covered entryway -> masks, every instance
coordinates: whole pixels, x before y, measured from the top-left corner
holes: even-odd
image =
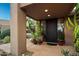
[[[39,3],[35,3],[37,4],[33,4],[26,6],[22,7],[23,11],[27,14],[26,15],[36,20],[38,20],[42,22],[43,21],[47,22],[45,23],[46,27],[45,29],[47,30],[45,31],[46,33],[45,32],[46,42],[55,43],[57,43],[57,38],[58,40],[57,35],[57,29],[58,25],[57,27],[58,19],[60,19],[60,22],[62,18],[65,22],[66,19],[65,18],[70,15],[71,12],[75,5],[76,4],[71,3],[73,4],[67,3],[63,4],[65,3],[44,3],[46,4]],[[47,11],[47,12],[46,13],[46,11]]]
[[[11,4],[11,25],[10,23],[11,27],[11,51],[13,55],[21,55],[27,51],[26,40],[27,39],[26,36],[26,29],[25,22],[27,21],[26,16],[28,16],[36,20],[44,21],[48,23],[46,19],[50,20],[48,19],[55,20],[55,18],[61,19],[62,17],[65,21],[65,18],[69,15],[73,8],[74,8],[75,4],[72,3],[71,5],[70,3],[64,4],[65,3],[59,4],[60,3],[56,4],[52,3],[53,4],[49,4],[45,3],[47,4],[43,4],[35,3],[37,4],[33,3],[35,4]],[[47,34],[49,35],[50,38],[51,36],[50,40],[48,40],[49,38],[46,40],[49,41],[56,41],[51,39],[53,38],[55,39],[58,37],[52,37],[51,34],[54,32],[56,34],[55,36],[57,35],[56,32],[53,31],[53,32],[51,31],[53,30],[50,31],[49,29],[48,32],[49,30],[51,33]],[[48,12],[45,12],[45,10],[48,10]],[[51,24],[53,24],[54,23],[53,20]],[[56,24],[54,24],[52,30],[54,27],[54,25]],[[57,31],[55,30],[56,28],[56,26],[55,28],[54,30]],[[49,28],[50,24],[48,27]]]

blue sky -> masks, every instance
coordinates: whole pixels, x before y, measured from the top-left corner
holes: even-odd
[[[0,3],[0,20],[10,20],[10,4],[8,3]]]

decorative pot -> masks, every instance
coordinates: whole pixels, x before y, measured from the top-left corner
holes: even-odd
[[[63,41],[58,41],[58,44],[62,46],[66,43]]]
[[[36,39],[32,39],[31,41],[33,44],[37,44],[37,43]]]

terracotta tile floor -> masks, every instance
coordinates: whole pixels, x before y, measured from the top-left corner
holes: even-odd
[[[36,45],[32,44],[28,39],[27,42],[27,50],[33,52],[33,54],[31,55],[36,56],[62,56],[61,51],[62,48],[67,49],[69,49],[72,53],[74,50],[75,49],[71,46],[60,46],[56,45],[58,46],[46,45],[48,44]],[[0,49],[1,49],[9,53],[10,51],[10,44],[2,44],[4,45],[0,45]]]

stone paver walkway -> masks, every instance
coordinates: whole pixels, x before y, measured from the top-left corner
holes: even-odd
[[[58,46],[46,45],[48,44],[36,45],[32,44],[28,39],[27,42],[27,50],[33,52],[33,54],[31,55],[36,56],[62,56],[61,51],[62,48],[67,49],[69,49],[72,53],[74,50],[75,49],[71,46],[60,46],[56,45]],[[0,45],[0,49],[1,49],[9,53],[10,53],[10,44],[11,43],[7,44]]]
[[[10,43],[6,44],[4,44],[0,45],[0,49],[6,52],[10,53]]]
[[[71,52],[73,53],[74,52],[74,48],[71,46],[57,46],[59,45],[56,46],[44,44],[40,45],[35,45],[31,43],[30,42],[29,40],[27,43],[27,45],[28,49],[27,47],[28,50],[33,52],[34,54],[32,55],[37,56],[62,56],[61,50],[62,48],[67,49]]]

